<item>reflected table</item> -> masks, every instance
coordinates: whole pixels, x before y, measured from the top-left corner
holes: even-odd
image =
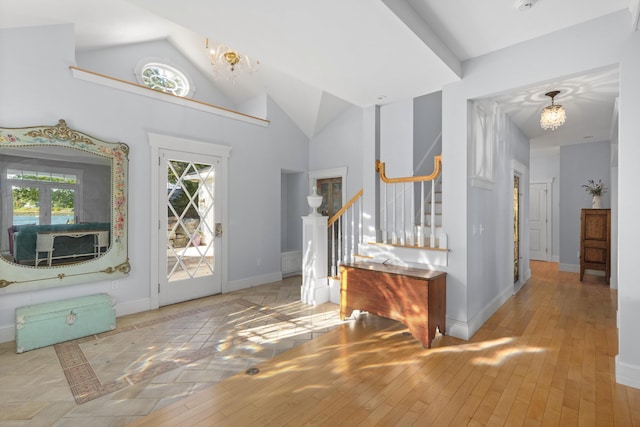
[[[47,266],[52,266],[52,259],[73,258],[87,256],[92,256],[97,257],[102,253],[100,248],[108,246],[108,237],[109,231],[105,230],[73,230],[69,231],[49,231],[37,233],[35,261],[35,267],[40,263],[39,254],[46,253]],[[54,257],[53,253],[55,249],[55,239],[59,237],[81,238],[89,235],[93,235],[93,244],[90,252],[82,253],[76,253],[68,255]]]

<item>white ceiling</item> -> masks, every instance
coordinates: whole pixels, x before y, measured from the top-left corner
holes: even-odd
[[[293,0],[195,0],[180,2],[173,0],[0,0],[0,28],[71,22],[75,24],[77,51],[166,38],[207,74],[208,68],[204,39],[226,44],[261,61],[262,66],[259,72],[234,84],[211,80],[237,105],[265,92],[311,137],[326,124],[351,105],[368,106],[414,97],[440,90],[442,86],[461,77],[461,61],[472,58],[620,10],[630,10],[629,31],[637,24],[639,0],[538,0],[530,10],[519,11],[514,0],[331,0],[315,1]],[[555,99],[567,108],[567,124],[554,132],[543,131],[538,124],[540,110],[549,102],[544,96],[550,85],[527,88],[495,98],[530,139],[540,147],[565,141],[602,140],[609,136],[614,101],[618,92],[618,70],[604,70],[595,74],[554,82],[554,88],[563,92]]]

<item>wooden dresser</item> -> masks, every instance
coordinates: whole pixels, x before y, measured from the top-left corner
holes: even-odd
[[[446,303],[446,273],[442,272],[374,263],[359,262],[340,266],[340,283],[341,287],[340,308],[341,320],[351,314],[353,310],[363,310],[384,317],[396,320],[406,325],[413,336],[426,348],[430,347],[438,328],[443,335],[445,331]]]
[[[610,274],[611,268],[610,264],[611,232],[611,209],[582,209],[581,215],[580,258],[580,279],[582,282],[585,270],[595,270],[604,271],[607,285],[610,281]]]

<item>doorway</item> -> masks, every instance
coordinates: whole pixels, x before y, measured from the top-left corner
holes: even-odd
[[[550,248],[551,242],[551,187],[551,182],[530,182],[530,189],[529,235],[530,239],[529,248],[530,260],[550,261],[551,252]]]
[[[227,273],[226,256],[228,241],[226,233],[228,160],[230,152],[230,147],[165,135],[149,133],[149,141],[151,148],[151,208],[150,221],[151,229],[150,250],[151,256],[150,307],[157,307],[220,293],[226,288]]]
[[[216,171],[220,164],[220,158],[212,156],[166,150],[160,150],[160,162],[158,182],[160,182],[158,200],[159,220],[160,228],[158,244],[163,250],[159,251],[159,292],[160,306],[216,294],[221,293],[219,238],[222,232],[219,204],[216,199],[217,176]]]
[[[520,177],[515,173],[513,181],[513,212],[514,216],[513,220],[514,228],[513,232],[514,264],[514,284],[517,284],[520,280],[520,241],[520,191]]]
[[[342,177],[333,177],[329,178],[321,178],[316,181],[317,193],[322,196],[322,204],[318,209],[322,216],[332,217],[342,208]]]
[[[530,275],[529,258],[528,253],[522,250],[528,246],[527,218],[528,180],[528,170],[526,166],[519,162],[512,160],[511,177],[512,175],[512,240],[513,244],[512,253],[513,278],[514,294],[520,289],[528,279]]]
[[[313,171],[309,173],[309,180],[310,188],[316,185],[318,194],[322,196],[322,203],[318,211],[324,216],[333,217],[342,207],[346,202],[346,178],[347,168],[332,169]],[[337,271],[331,271],[332,260],[339,257],[341,253],[343,243],[340,239],[341,234],[338,228],[342,225],[337,221],[327,230],[328,246],[328,268],[332,276],[336,275]]]

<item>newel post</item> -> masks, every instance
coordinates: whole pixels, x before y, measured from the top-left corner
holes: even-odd
[[[312,209],[311,213],[307,216],[302,216],[303,224],[303,246],[301,302],[308,304],[316,305],[329,301],[329,290],[327,273],[328,269],[328,249],[327,245],[328,235],[328,217],[322,216],[316,210],[321,204],[323,198],[316,193],[316,188],[314,185],[313,194],[307,197],[309,204]]]

